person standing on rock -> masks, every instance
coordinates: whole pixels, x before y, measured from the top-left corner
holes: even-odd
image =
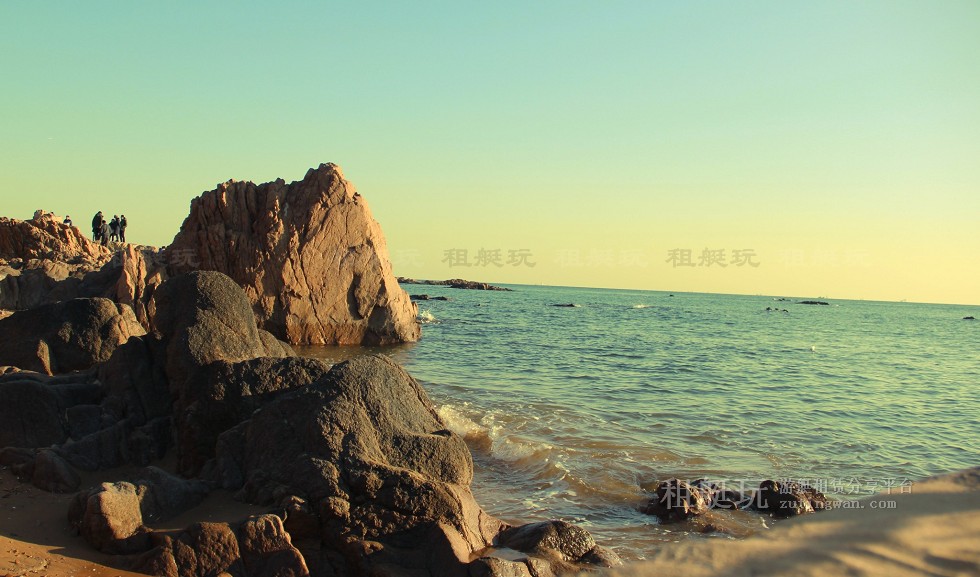
[[[127,221],[125,215],[121,215],[118,226],[119,238],[120,242],[126,243],[125,232],[127,225]]]
[[[65,220],[64,218],[63,224],[64,224],[70,227],[71,226],[73,225],[70,215],[66,215]]]
[[[109,226],[108,222],[102,219],[98,238],[100,239],[102,246],[107,246],[109,238]]]
[[[118,241],[119,239],[118,229],[119,225],[119,219],[118,215],[114,215],[112,219],[109,223],[110,236],[109,241]]]
[[[101,240],[100,237],[104,220],[102,211],[98,211],[94,217],[92,222],[93,240],[97,242]]]

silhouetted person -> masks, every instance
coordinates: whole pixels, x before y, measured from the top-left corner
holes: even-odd
[[[102,246],[107,246],[109,237],[109,224],[103,219],[100,227],[99,236]]]
[[[93,239],[97,242],[101,240],[101,233],[103,225],[105,221],[104,220],[102,211],[98,211],[92,221]]]
[[[112,219],[109,223],[110,237],[110,241],[119,241],[118,227],[119,229],[119,219],[118,215],[114,215]]]
[[[62,223],[68,226],[73,226],[73,223],[70,217],[70,215],[66,215],[66,217]]]
[[[127,225],[127,221],[125,215],[121,215],[119,222],[118,230],[119,234],[119,240],[122,242],[126,242],[125,236],[125,232]]]

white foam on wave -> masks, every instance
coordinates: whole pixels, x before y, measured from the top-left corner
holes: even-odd
[[[424,324],[437,323],[438,321],[434,315],[428,310],[423,310],[418,313],[418,320]]]
[[[485,451],[493,458],[507,463],[518,468],[533,470],[540,474],[542,469],[567,473],[568,470],[558,457],[554,446],[547,443],[534,441],[514,434],[512,426],[498,419],[492,412],[480,416],[467,414],[467,408],[445,403],[436,410],[448,428],[471,443],[475,449]],[[479,417],[479,424],[475,419]]]
[[[651,305],[643,304],[637,304],[632,306],[633,309],[644,309],[649,307]]]
[[[438,407],[437,412],[449,429],[464,438],[476,435],[487,435],[486,430],[464,414],[462,410],[453,405],[447,404]]]

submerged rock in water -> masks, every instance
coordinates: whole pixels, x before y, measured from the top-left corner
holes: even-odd
[[[752,505],[756,510],[769,513],[777,517],[787,517],[810,513],[828,508],[829,500],[823,494],[812,487],[793,482],[780,482],[772,480],[766,480],[761,483],[754,497]]]
[[[224,272],[244,288],[260,326],[279,338],[295,344],[385,344],[414,341],[420,337],[415,306],[393,276],[383,233],[365,202],[335,164],[324,164],[309,170],[304,179],[287,185],[282,179],[263,184],[229,181],[193,200],[190,213],[167,251],[171,273],[200,269]]]
[[[419,295],[410,295],[411,300],[418,301],[418,300],[427,301],[433,300],[440,301],[449,301],[450,299],[444,296],[431,296],[427,294],[421,294]]]
[[[677,479],[673,478],[659,484],[653,497],[641,511],[648,514],[655,515],[663,521],[668,522],[684,520],[694,516],[704,514],[709,510],[712,500],[710,491],[706,488]]]
[[[701,479],[689,483],[678,479],[670,479],[659,484],[653,497],[648,504],[640,508],[641,512],[658,516],[662,522],[673,522],[685,520],[705,514],[711,509],[748,509],[769,513],[777,517],[787,517],[826,509],[830,506],[828,498],[812,487],[792,482],[763,481],[755,493],[747,494]]]

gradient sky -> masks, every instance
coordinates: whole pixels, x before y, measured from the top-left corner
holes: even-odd
[[[320,162],[336,162],[368,200],[387,237],[396,274],[428,278],[462,277],[498,282],[980,304],[980,1],[715,2],[276,2],[51,2],[3,0],[0,4],[0,214],[28,219],[36,208],[70,214],[84,227],[96,210],[127,214],[131,241],[163,246],[174,236],[193,197],[225,180],[297,180]],[[721,252],[729,266],[675,266],[669,251],[689,251],[695,265],[706,249]],[[535,266],[505,264],[510,250],[527,249]],[[476,265],[480,250],[499,251],[505,266]],[[753,250],[758,267],[731,264],[735,250]],[[451,266],[444,257],[449,250],[466,251],[471,267]]]

